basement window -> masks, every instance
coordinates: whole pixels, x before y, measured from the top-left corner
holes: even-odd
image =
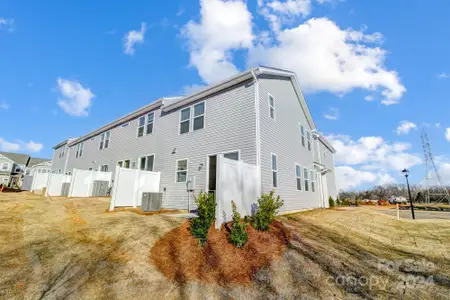
[[[176,178],[176,182],[186,182],[187,180],[188,161],[187,159],[183,159],[181,160],[177,160]]]
[[[299,165],[294,166],[296,167],[295,172],[296,178],[296,182],[297,190],[302,190],[302,185],[301,170],[301,166]]]
[[[277,162],[277,158],[276,154],[271,154],[271,162],[272,176],[272,180],[273,186],[274,188],[278,187],[278,175]]]

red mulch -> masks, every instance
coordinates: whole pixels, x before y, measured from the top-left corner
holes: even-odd
[[[224,228],[220,231],[210,227],[207,244],[203,248],[197,239],[191,235],[188,221],[181,226],[172,230],[156,243],[149,253],[153,263],[169,280],[181,283],[193,280],[224,285],[231,283],[248,284],[261,267],[268,265],[273,260],[279,258],[289,242],[291,232],[280,222],[274,220],[268,231],[258,231],[249,225],[246,229],[249,237],[247,244],[241,249],[237,248],[228,241],[229,232]]]

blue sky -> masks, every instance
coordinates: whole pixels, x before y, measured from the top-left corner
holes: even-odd
[[[450,109],[450,38],[449,1],[412,1],[300,0],[238,1],[205,0],[200,1],[133,1],[78,1],[74,2],[0,1],[0,118],[3,129],[0,133],[0,150],[24,152],[43,157],[51,157],[53,145],[69,137],[80,136],[160,97],[184,94],[258,64],[286,68],[296,72],[317,126],[333,143],[339,151],[336,157],[341,188],[361,188],[381,183],[402,182],[399,171],[405,166],[411,169],[413,182],[420,182],[425,175],[419,130],[426,128],[443,177],[450,182],[450,161],[449,150],[450,122],[447,116]]]

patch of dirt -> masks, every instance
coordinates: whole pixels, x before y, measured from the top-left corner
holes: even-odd
[[[202,247],[197,239],[190,232],[189,222],[187,221],[181,226],[172,230],[156,243],[149,253],[153,263],[169,280],[181,283],[192,281],[197,281],[209,283],[217,283],[223,286],[231,283],[240,284],[249,284],[257,272],[263,267],[268,265],[274,260],[279,258],[289,243],[291,233],[280,221],[273,221],[268,231],[259,231],[248,225],[246,229],[249,238],[247,243],[241,250],[228,241],[229,233],[224,227],[221,231],[210,228],[206,245]]]
[[[125,207],[117,207],[113,209],[115,210],[106,209],[105,212],[107,213],[111,213],[113,214],[119,212],[132,212],[141,215],[147,215],[166,214],[173,214],[181,212],[177,210],[173,210],[161,209],[156,211],[146,212],[139,208]]]

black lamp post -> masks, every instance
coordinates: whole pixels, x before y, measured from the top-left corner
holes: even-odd
[[[410,203],[411,208],[412,218],[415,219],[414,208],[413,204],[412,199],[410,188],[408,177],[409,177],[409,170],[405,169],[401,172],[405,174],[407,185],[408,191]]]

